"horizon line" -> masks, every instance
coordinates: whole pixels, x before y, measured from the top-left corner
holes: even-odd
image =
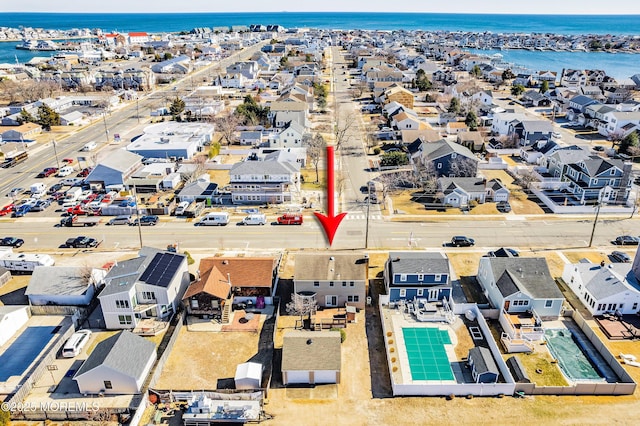
[[[281,11],[265,10],[243,11],[202,11],[156,11],[152,12],[144,11],[129,11],[123,12],[101,11],[16,11],[0,12],[0,15],[5,14],[19,13],[30,14],[106,14],[113,15],[136,14],[196,14],[200,13],[221,14],[246,14],[269,13],[290,13],[313,14],[331,13],[352,14],[420,14],[443,15],[477,15],[532,16],[633,16],[640,16],[640,13],[632,14],[608,13],[523,13],[501,12],[439,12],[417,11],[294,11]]]

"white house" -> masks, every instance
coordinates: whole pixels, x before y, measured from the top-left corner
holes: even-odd
[[[139,394],[146,379],[156,359],[156,349],[155,344],[144,338],[124,330],[97,344],[89,356],[75,374],[73,378],[77,383],[80,393],[93,394]]]
[[[282,360],[282,373],[284,385],[297,384],[315,384],[340,383],[341,363],[341,334],[336,331],[290,331],[283,337]]]
[[[4,345],[29,319],[30,315],[30,311],[28,306],[18,306],[8,305],[6,306],[0,306],[0,347]]]
[[[113,266],[105,278],[106,286],[98,297],[103,313],[106,329],[135,329],[143,319],[153,319],[159,321],[166,321],[177,311],[183,295],[189,283],[189,275],[186,256],[145,247],[139,253],[139,257],[121,262]]]
[[[635,314],[639,313],[640,295],[640,283],[638,279],[640,272],[640,258],[637,253],[633,264],[617,263],[608,264],[580,263],[566,265],[562,275],[564,281],[593,316],[605,313],[613,313],[617,311],[623,314]]]
[[[515,121],[522,121],[527,119],[526,115],[519,113],[508,113],[494,113],[492,123],[491,132],[501,135],[508,135],[510,128],[510,124]]]
[[[102,269],[80,267],[42,266],[34,269],[25,293],[31,305],[88,306],[95,295],[96,288],[100,287],[104,281],[106,271]]]

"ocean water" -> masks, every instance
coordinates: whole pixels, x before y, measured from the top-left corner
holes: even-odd
[[[0,13],[0,27],[30,27],[52,29],[99,28],[105,31],[120,31],[173,32],[188,31],[196,27],[220,27],[232,25],[277,24],[287,28],[304,27],[331,29],[403,30],[433,30],[508,33],[599,34],[640,34],[640,15],[561,15],[557,16],[539,15],[446,14],[404,13],[349,13],[339,12],[317,13],[284,12],[280,13],[193,13],[163,14],[27,13]],[[640,72],[640,55],[593,52],[547,52],[512,50],[500,52],[506,60],[533,69],[548,69],[560,72],[564,68],[602,68],[614,77],[627,77]],[[25,62],[35,56],[50,56],[47,52],[32,52],[15,50],[16,42],[0,42],[0,63]],[[495,51],[482,51],[489,54]]]

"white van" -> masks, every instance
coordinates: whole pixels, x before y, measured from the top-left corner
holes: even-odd
[[[96,142],[89,142],[83,146],[82,151],[86,152],[91,151],[97,147],[97,146]]]
[[[203,217],[199,221],[194,224],[197,226],[226,226],[229,222],[229,213],[225,212],[212,212],[207,214]]]
[[[62,350],[62,356],[66,358],[72,358],[80,354],[82,350],[89,340],[91,335],[92,334],[90,330],[81,330],[74,333],[67,341],[64,346]]]
[[[59,169],[57,176],[60,177],[65,177],[71,175],[74,171],[73,167],[69,166],[64,166]]]
[[[179,203],[175,211],[175,216],[180,216],[184,215],[186,211],[190,204],[190,202],[184,201]]]
[[[266,223],[266,215],[264,214],[250,214],[245,217],[242,220],[239,224],[244,225],[265,225]]]

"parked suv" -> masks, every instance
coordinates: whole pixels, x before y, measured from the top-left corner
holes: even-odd
[[[464,236],[454,236],[451,240],[451,245],[455,247],[466,247],[473,246],[475,243],[474,239]]]
[[[615,244],[618,245],[638,245],[640,241],[640,239],[636,237],[627,235],[623,235],[625,236],[618,236],[615,240]]]
[[[97,247],[98,243],[96,239],[89,237],[81,236],[77,236],[79,237],[69,239],[65,242],[64,247],[69,248],[88,248]]]
[[[141,216],[139,220],[140,226],[155,226],[158,222],[159,218],[155,215],[144,215],[146,216]],[[137,226],[138,224],[138,218],[135,219],[129,222],[130,227],[131,226]]]

